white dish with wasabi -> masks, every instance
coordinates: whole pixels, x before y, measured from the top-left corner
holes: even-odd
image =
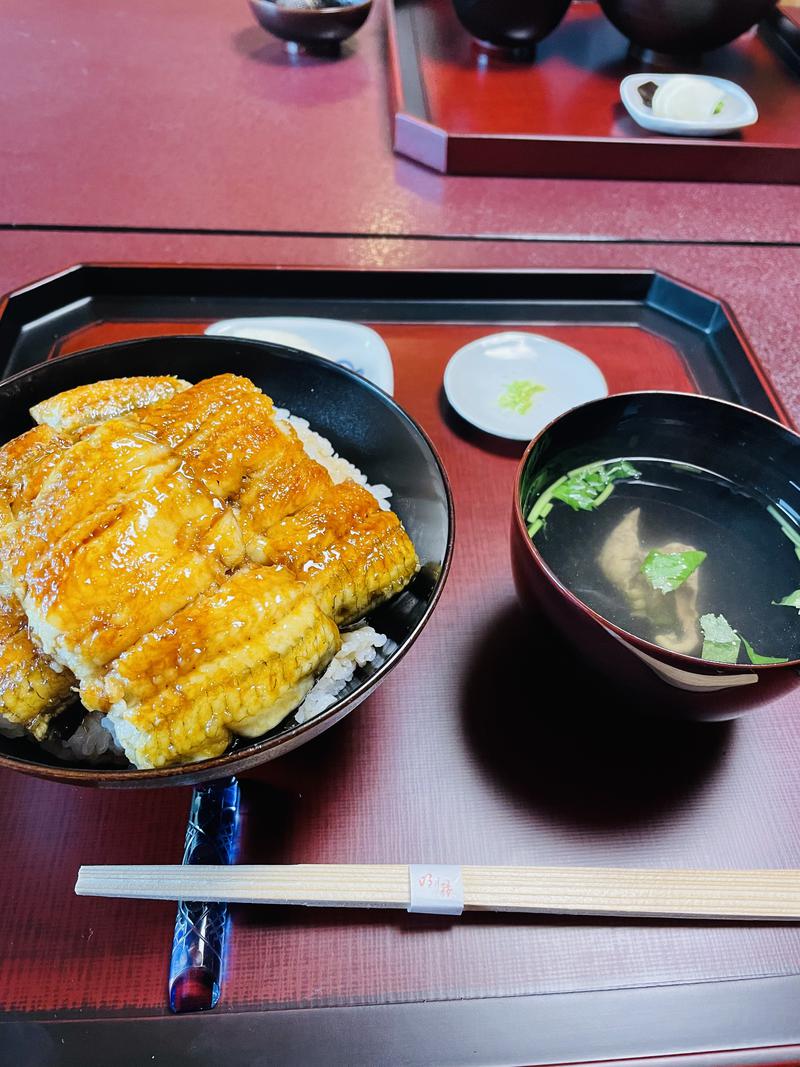
[[[730,133],[754,124],[758,119],[758,111],[754,101],[742,87],[730,80],[708,76],[646,72],[629,75],[621,81],[620,90],[621,101],[630,115],[642,128],[672,136],[705,137],[718,136]]]
[[[484,336],[462,347],[451,357],[444,374],[444,390],[450,404],[461,417],[484,432],[511,440],[528,441],[554,419],[576,405],[608,395],[607,383],[598,366],[584,353],[551,338],[533,333],[509,330]]]

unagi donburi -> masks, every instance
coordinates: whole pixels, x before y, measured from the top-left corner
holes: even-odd
[[[176,378],[118,379],[77,388],[33,408],[38,425],[0,450],[0,731],[53,744],[50,726],[77,692],[85,709],[67,747],[82,758],[124,758],[138,768],[165,767],[223,754],[235,736],[254,737],[265,733],[308,700],[319,711],[386,640],[363,621],[369,611],[404,588],[419,568],[415,549],[389,504],[387,487],[366,485],[366,478],[302,421],[281,410],[248,379],[226,373],[193,385]]]

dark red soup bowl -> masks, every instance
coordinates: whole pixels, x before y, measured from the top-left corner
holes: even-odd
[[[730,403],[694,395],[658,392],[644,392],[612,396],[575,408],[553,422],[531,442],[520,463],[515,484],[510,552],[515,583],[522,606],[554,626],[590,668],[611,683],[610,692],[644,712],[701,720],[732,719],[796,686],[800,655],[800,623],[793,609],[772,602],[800,587],[800,561],[793,542],[769,516],[767,505],[777,508],[791,533],[800,515],[800,436],[782,424]],[[691,546],[709,551],[697,574],[697,602],[689,626],[697,626],[698,643],[690,655],[670,650],[623,627],[613,589],[599,565],[588,586],[573,577],[597,556],[610,531],[642,492],[640,520],[658,482],[652,471],[667,471],[667,480],[691,477],[699,494],[668,490],[669,513],[688,523],[695,520],[718,532],[717,571],[710,567],[715,538]],[[544,529],[529,537],[526,518],[539,495],[559,478],[590,463],[624,458],[643,464],[641,480],[617,484],[606,502],[592,512],[569,512],[577,520],[593,514],[586,538],[575,537],[575,551],[585,554],[572,571],[572,538],[557,537],[556,530],[564,530],[564,513],[549,512]],[[784,663],[751,664],[743,641],[738,664],[719,664],[700,658],[699,617],[708,613],[721,614],[763,654],[791,656]],[[764,570],[751,567],[742,574],[719,564],[741,549],[741,559],[762,559]],[[788,649],[777,652],[764,647],[764,626],[777,626]],[[726,500],[737,521],[722,522],[712,502]],[[567,572],[583,594],[592,606],[568,586]],[[704,473],[688,476],[687,465]],[[646,461],[661,461],[662,467],[649,466]],[[762,552],[761,534],[768,534]],[[559,500],[553,507],[570,508]]]

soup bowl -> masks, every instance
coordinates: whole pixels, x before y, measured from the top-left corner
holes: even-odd
[[[755,499],[776,502],[791,521],[800,516],[800,436],[782,424],[731,403],[691,394],[656,392],[618,394],[576,407],[551,423],[529,445],[520,462],[515,483],[511,537],[511,560],[516,589],[524,607],[549,621],[599,675],[603,675],[626,702],[646,712],[703,720],[731,719],[786,692],[797,683],[800,649],[787,662],[767,664],[723,664],[667,649],[619,625],[582,600],[551,567],[527,529],[526,515],[543,490],[568,472],[597,461],[624,458],[662,460],[699,467]],[[786,593],[800,585],[800,561],[795,561],[790,540],[785,549],[797,569],[787,575]],[[746,628],[749,606],[744,604],[733,622]],[[720,609],[704,603],[700,584],[698,615]],[[584,542],[575,546],[575,552],[595,550]],[[769,606],[768,610],[785,612],[794,609]]]

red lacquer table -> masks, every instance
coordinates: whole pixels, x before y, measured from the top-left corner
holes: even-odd
[[[723,1063],[794,1062],[800,1047],[800,930],[785,926],[620,923],[475,916],[453,925],[421,917],[238,908],[222,1002],[211,1016],[175,1019],[166,1012],[164,988],[173,906],[76,898],[70,892],[79,863],[172,861],[180,852],[189,792],[102,793],[48,785],[6,773],[0,781],[7,858],[0,881],[7,908],[0,930],[4,953],[0,982],[9,1062],[137,1063],[159,1054],[171,1062],[248,1062],[268,1048],[273,1062],[548,1063],[696,1054]],[[370,701],[329,734],[245,781],[244,857],[253,861],[402,862],[419,858],[483,862],[704,866],[800,866],[798,701],[792,697],[736,724],[711,728],[660,727],[635,718],[616,723],[604,714],[596,687],[544,635],[531,632],[517,612],[506,557],[508,501],[516,460],[506,449],[490,450],[450,422],[438,399],[442,370],[451,350],[474,332],[470,327],[380,326],[396,360],[397,396],[433,435],[453,481],[459,525],[452,579],[420,644]],[[517,246],[437,243],[419,247],[423,265],[655,266],[728,298],[795,416],[800,407],[791,355],[800,316],[790,297],[800,254],[795,249],[538,247],[536,256]],[[656,384],[687,387],[679,365],[651,339],[575,329],[571,339],[605,360],[612,387],[624,387],[638,350],[662,361]],[[7,234],[26,276],[48,272],[54,257],[111,258],[114,238],[58,239]],[[534,647],[569,678],[569,697],[542,692],[529,665]],[[291,263],[305,257],[306,245],[253,243],[251,259]],[[138,237],[140,258],[159,259],[168,237]],[[208,238],[191,249],[194,260],[211,259],[224,242]],[[358,267],[358,244],[336,243],[339,260]],[[402,264],[403,248],[386,247],[386,265]],[[576,712],[558,715],[560,699]]]
[[[84,0],[6,0],[0,7],[0,80],[6,105],[0,112],[0,223],[24,226],[153,228],[172,231],[319,235],[547,236],[564,239],[796,241],[800,235],[800,190],[796,187],[578,180],[479,179],[438,175],[392,154],[390,99],[382,0],[340,61],[289,60],[279,44],[255,24],[244,0],[145,0],[123,7]]]
[[[797,368],[800,190],[791,187],[447,178],[392,155],[382,3],[339,63],[289,60],[252,22],[244,1],[147,0],[125,8],[82,1],[8,0],[0,16],[0,293],[80,261],[225,263],[365,267],[638,267],[662,270],[728,300],[794,419],[800,419],[800,375]],[[208,1017],[169,1017],[164,986],[174,910],[170,905],[75,899],[71,891],[78,863],[175,861],[181,852],[189,791],[112,794],[59,788],[7,773],[0,778],[4,854],[0,874],[0,1064],[299,1063],[552,1063],[646,1059],[649,1064],[777,1064],[800,1063],[800,932],[785,926],[698,926],[470,917],[452,927],[427,918],[238,909],[221,1007]],[[434,437],[454,482],[459,528],[451,583],[419,645],[372,699],[334,731],[246,782],[245,854],[256,861],[406,862],[420,857],[469,862],[800,866],[800,726],[794,697],[735,725],[704,731],[607,726],[590,681],[565,669],[578,717],[552,718],[554,701],[525,669],[533,640],[517,613],[504,549],[515,455],[472,439],[447,419],[438,394],[443,365],[461,336],[386,328],[396,367],[398,397]]]

